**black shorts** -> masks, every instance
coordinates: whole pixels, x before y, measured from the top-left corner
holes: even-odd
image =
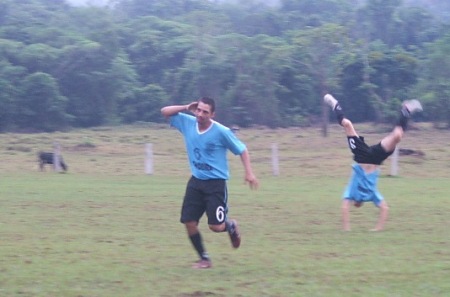
[[[226,219],[228,210],[227,201],[228,198],[227,193],[227,185],[226,180],[221,179],[201,180],[192,176],[188,182],[182,206],[180,222],[183,223],[195,221],[198,222],[205,212],[208,218],[208,225],[221,225]]]
[[[360,136],[350,136],[352,137],[347,137],[348,141],[348,145],[354,156],[354,161],[358,163],[381,165],[383,161],[389,157],[393,152],[386,152],[381,145],[381,142],[375,145],[369,146],[364,142],[364,138]]]

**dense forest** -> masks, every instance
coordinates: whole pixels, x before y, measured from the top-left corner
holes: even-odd
[[[53,131],[79,127],[90,127],[141,122],[163,122],[159,109],[166,104],[187,103],[201,96],[215,97],[218,104],[217,119],[227,125],[282,127],[311,125],[321,123],[325,112],[320,99],[327,91],[339,98],[349,117],[355,121],[372,121],[380,123],[392,120],[401,101],[410,98],[419,98],[426,109],[419,119],[432,122],[438,127],[450,129],[450,3],[446,0],[423,1],[379,0],[279,0],[277,5],[263,5],[261,1],[157,0],[110,0],[106,6],[74,6],[65,0],[0,0],[0,131]]]

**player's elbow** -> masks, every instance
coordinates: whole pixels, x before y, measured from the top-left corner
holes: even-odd
[[[168,107],[164,107],[161,109],[161,113],[166,119],[168,118],[174,114],[170,107],[166,106]]]
[[[240,152],[239,154],[242,158],[243,157],[249,158],[249,153],[246,147],[245,149]]]

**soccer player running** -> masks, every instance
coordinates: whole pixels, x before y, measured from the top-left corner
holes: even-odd
[[[370,146],[364,142],[364,137],[358,136],[351,121],[345,117],[342,109],[338,101],[331,94],[325,94],[324,99],[325,103],[329,105],[335,113],[338,123],[344,128],[347,138],[349,147],[353,154],[353,158],[355,162],[352,166],[353,171],[349,182],[343,194],[342,211],[342,222],[344,231],[350,231],[349,209],[352,203],[356,207],[360,207],[365,202],[373,202],[380,210],[378,221],[375,227],[372,231],[382,231],[388,216],[388,205],[376,187],[379,175],[379,165],[394,152],[396,145],[400,142],[407,127],[408,121],[411,115],[416,112],[422,111],[422,106],[418,100],[407,100],[403,102],[398,120],[395,125],[391,133],[382,139],[378,144]]]
[[[184,137],[189,163],[192,175],[188,182],[182,206],[180,222],[185,224],[188,236],[200,259],[194,263],[193,268],[202,269],[211,267],[212,263],[203,243],[198,227],[200,218],[206,212],[209,228],[215,232],[228,232],[233,248],[239,248],[241,241],[241,237],[238,226],[237,221],[228,218],[228,204],[227,181],[229,177],[228,163],[226,154],[228,150],[240,157],[245,170],[245,180],[249,185],[251,189],[257,189],[259,183],[252,170],[249,153],[245,144],[240,141],[230,129],[213,120],[215,113],[215,101],[208,97],[203,97],[198,100],[186,105],[175,105],[163,107],[161,112],[166,118],[170,118],[170,124],[181,132]],[[191,111],[195,116],[183,112]]]

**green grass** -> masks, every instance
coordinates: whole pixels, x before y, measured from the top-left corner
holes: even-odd
[[[168,297],[237,296],[450,296],[450,205],[448,201],[450,170],[449,132],[433,130],[426,126],[408,133],[401,146],[425,151],[425,157],[401,156],[399,177],[388,177],[389,161],[384,167],[384,175],[380,180],[380,189],[390,206],[390,216],[384,232],[373,233],[368,231],[374,226],[378,213],[376,208],[368,204],[351,212],[352,232],[340,232],[340,196],[349,176],[351,159],[337,127],[331,126],[329,138],[322,138],[318,129],[263,130],[242,130],[239,135],[249,146],[261,187],[259,191],[250,191],[241,179],[243,173],[239,158],[230,156],[232,178],[229,183],[230,199],[230,216],[239,219],[243,236],[241,249],[232,250],[227,234],[216,234],[209,231],[204,218],[200,225],[206,246],[213,260],[213,269],[202,271],[191,270],[190,265],[197,258],[178,219],[181,201],[189,174],[182,141],[176,132],[168,129],[132,127],[108,128],[49,134],[0,134],[1,156],[0,173],[0,296],[69,297],[163,296]],[[57,140],[62,146],[65,159],[69,165],[69,173],[37,172],[36,150],[47,149]],[[155,175],[144,175],[143,158],[145,142],[154,142]],[[270,163],[270,144],[277,141],[280,149],[280,176],[272,177]],[[369,138],[375,141],[383,134],[372,127],[362,126]],[[88,141],[94,146],[82,147]]]

